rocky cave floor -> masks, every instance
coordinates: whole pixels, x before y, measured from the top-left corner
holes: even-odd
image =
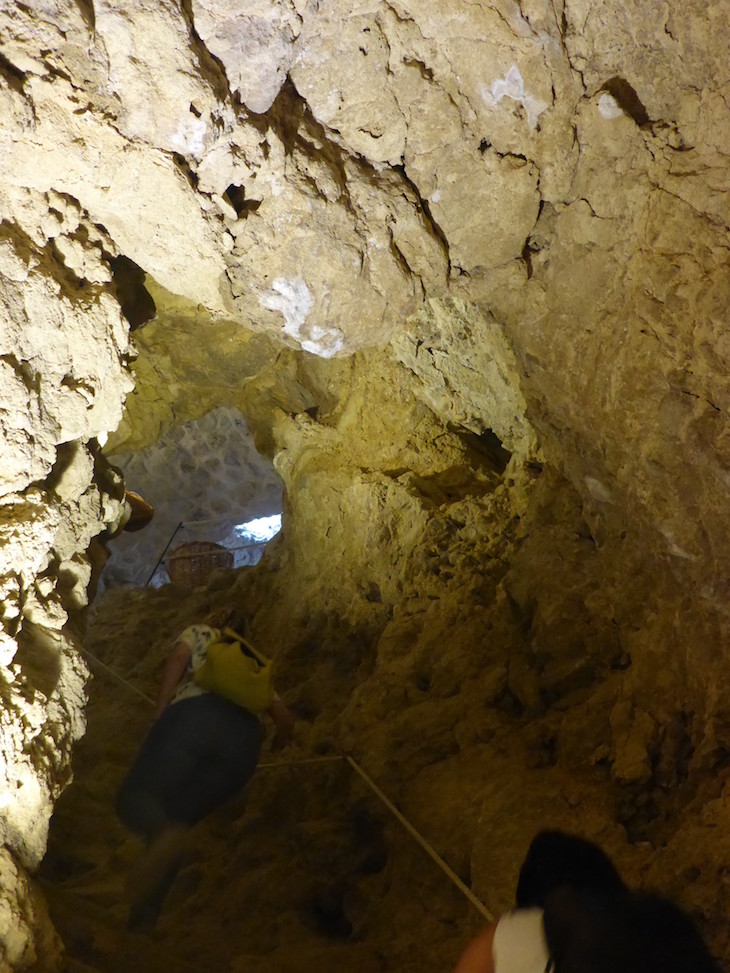
[[[449,970],[483,918],[345,762],[297,762],[351,753],[459,876],[495,914],[511,905],[520,862],[535,831],[553,826],[591,836],[607,850],[630,885],[662,891],[687,909],[721,962],[728,954],[726,861],[730,860],[728,767],[692,758],[680,726],[666,729],[650,781],[630,785],[615,779],[608,756],[612,732],[636,748],[640,716],[621,724],[616,700],[626,675],[623,658],[601,670],[585,659],[542,673],[556,688],[553,704],[538,712],[521,709],[505,682],[504,667],[496,658],[487,663],[476,633],[496,623],[505,604],[493,601],[488,623],[461,586],[462,614],[445,615],[448,596],[432,603],[424,632],[443,626],[458,653],[434,660],[429,683],[412,629],[424,610],[407,606],[367,643],[347,638],[341,619],[308,631],[293,627],[287,644],[275,620],[284,615],[270,591],[277,567],[218,572],[205,588],[109,589],[94,607],[84,639],[90,657],[88,732],[74,752],[74,781],[57,803],[40,878],[53,921],[65,944],[68,973],[100,973],[211,970],[298,973],[344,968],[366,973]],[[295,748],[282,754],[266,751],[246,792],[197,827],[192,858],[180,873],[153,934],[128,933],[125,884],[142,847],[113,817],[114,795],[144,735],[165,649],[182,627],[225,603],[259,605],[264,626],[253,640],[271,656],[277,644],[285,646],[277,663],[284,697],[301,716]],[[506,627],[489,633],[501,652],[513,652]],[[518,689],[519,668],[513,662],[509,684]]]
[[[127,932],[128,884],[142,845],[125,831],[113,814],[114,795],[148,725],[151,706],[139,693],[154,695],[154,679],[161,655],[154,656],[129,620],[146,600],[150,604],[143,616],[162,610],[168,626],[180,611],[195,616],[195,597],[172,585],[160,593],[137,592],[126,616],[123,591],[101,599],[87,635],[88,650],[129,682],[125,684],[97,661],[88,659],[93,675],[89,685],[88,730],[74,754],[74,781],[58,802],[52,821],[48,852],[39,875],[52,918],[66,946],[65,969],[72,973],[128,971],[182,973],[197,970],[308,972],[339,968],[376,973],[392,970],[445,970],[455,961],[461,945],[482,921],[477,911],[436,866],[343,760],[321,759],[306,746],[307,723],[298,723],[296,744],[286,752],[272,753],[268,739],[259,769],[246,792],[197,826],[188,862],[180,872],[154,933]]]

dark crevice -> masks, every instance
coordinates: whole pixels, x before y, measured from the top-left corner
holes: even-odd
[[[527,280],[532,279],[533,273],[532,256],[544,248],[533,237],[533,236],[542,216],[545,205],[545,200],[541,198],[539,202],[537,218],[533,227],[530,233],[527,237],[521,252],[521,258],[525,264],[527,272]]]
[[[258,127],[263,136],[270,129],[274,130],[284,146],[285,153],[291,157],[296,151],[311,159],[326,163],[340,193],[338,201],[359,222],[360,216],[350,197],[346,166],[358,168],[363,178],[377,185],[384,177],[379,173],[362,157],[349,154],[332,139],[331,134],[337,135],[336,130],[328,130],[314,118],[305,99],[301,96],[292,80],[288,77],[268,113],[258,118],[252,117],[250,122]],[[407,197],[422,214],[426,230],[439,242],[443,250],[449,271],[451,267],[447,239],[431,214],[428,202],[422,198],[417,188],[407,175],[404,166],[393,166],[391,178],[400,178],[408,187]],[[394,257],[408,274],[412,272],[403,254],[393,245]],[[314,190],[319,196],[323,195],[310,178]]]
[[[604,83],[601,89],[607,91],[615,100],[624,112],[632,118],[639,127],[650,124],[651,120],[644,106],[633,87],[623,78],[615,76]]]
[[[72,372],[68,372],[63,377],[60,383],[61,387],[74,391],[81,391],[89,394],[93,398],[95,391],[93,386],[88,380],[76,378]]]
[[[391,253],[396,263],[401,269],[405,277],[409,277],[412,276],[412,271],[404,255],[398,247],[393,237],[392,229],[389,234],[390,238],[390,247]]]
[[[528,280],[532,278],[533,274],[532,255],[538,252],[540,248],[532,243],[529,237],[528,237],[521,252],[521,258],[525,264]]]
[[[487,467],[489,471],[503,475],[512,456],[511,452],[505,448],[501,440],[490,428],[478,434],[473,432],[461,426],[450,424],[448,429],[458,436],[467,446],[475,466]]]
[[[462,466],[453,466],[434,474],[426,475],[410,474],[404,484],[408,492],[428,507],[441,507],[460,502],[468,498],[489,495],[500,482],[493,477],[493,470],[488,470],[492,475],[491,479],[478,478],[469,469]],[[439,566],[439,573],[444,576],[442,566]]]
[[[96,21],[94,4],[93,0],[76,0],[77,5],[80,13],[85,22],[90,33],[95,33],[95,25]]]
[[[29,260],[42,254],[52,267],[53,278],[60,287],[67,298],[74,302],[87,301],[99,293],[100,287],[92,285],[67,265],[64,257],[58,247],[55,239],[50,239],[43,247],[39,247],[33,239],[16,224],[3,221],[0,225],[0,237],[6,237],[10,239],[15,250],[24,259]],[[79,231],[74,235],[80,239]]]
[[[84,290],[88,283],[85,278],[77,274],[75,270],[67,265],[65,257],[59,248],[54,237],[46,245],[46,249],[53,259],[65,281],[73,291]],[[78,238],[78,232],[75,236]]]
[[[432,69],[422,61],[416,58],[411,57],[409,58],[404,58],[403,62],[406,66],[415,67],[421,74],[424,79],[430,82],[434,80],[434,73]]]
[[[710,400],[698,394],[687,389],[680,389],[681,394],[685,395],[698,400],[704,402],[714,410],[719,413],[723,410]]]
[[[610,217],[605,217],[597,213],[590,201],[590,200],[585,197],[579,197],[575,202],[581,202],[585,203],[588,207],[591,213],[592,217],[596,219],[609,220],[612,218]]]
[[[261,205],[262,200],[252,199],[247,199],[244,187],[231,184],[227,188],[223,194],[223,198],[232,206],[239,218],[247,218],[251,213],[256,212]]]
[[[0,355],[0,361],[4,362],[12,368],[15,373],[30,390],[40,392],[40,377],[29,362],[19,359],[15,356],[10,354]]]
[[[408,14],[407,11],[397,9],[394,5],[386,0],[384,4],[386,14],[390,14],[394,16],[397,21],[402,24],[407,24],[412,26],[419,30],[420,36],[423,37],[423,34],[413,17]],[[380,15],[378,15],[378,23],[380,20]]]
[[[519,160],[523,162],[532,164],[532,160],[523,154],[512,152],[507,152],[503,153],[497,152],[496,154],[503,159],[510,158]]]
[[[287,156],[301,155],[304,159],[316,160],[319,165],[325,164],[338,190],[337,202],[360,224],[362,220],[362,213],[349,194],[348,166],[358,170],[363,179],[376,186],[384,181],[399,180],[407,186],[406,199],[421,213],[425,228],[439,243],[443,250],[450,271],[451,267],[446,237],[433,218],[428,205],[407,175],[403,166],[396,166],[387,174],[380,173],[363,157],[349,153],[336,142],[337,130],[324,127],[313,115],[305,98],[301,96],[291,78],[287,78],[267,114],[249,117],[249,122],[261,133],[264,151],[266,134],[273,130],[281,142]],[[229,186],[226,197],[237,210],[245,202],[249,212],[254,211],[258,204],[246,200],[242,190],[236,195]],[[298,167],[301,178],[307,182],[316,196],[326,198],[316,181],[300,163]],[[413,273],[404,255],[391,238],[393,257],[410,277]],[[328,192],[326,199],[331,200],[332,196]]]
[[[177,168],[181,173],[194,191],[197,192],[198,188],[198,176],[193,170],[185,157],[178,153],[173,153],[172,158]]]
[[[113,276],[115,292],[123,314],[129,323],[132,331],[136,330],[156,317],[156,306],[152,297],[144,286],[146,278],[144,271],[124,254],[109,260]]]
[[[60,79],[69,84],[74,91],[75,96],[79,94],[78,86],[74,82],[73,76],[66,71],[51,59],[55,52],[49,49],[40,51],[44,65],[51,77]],[[85,107],[76,111],[77,114],[87,111],[89,107]]]
[[[313,116],[305,99],[300,95],[292,81],[287,78],[268,113],[260,116],[252,116],[249,121],[265,135],[268,130],[273,129],[284,146],[285,155],[292,157],[297,151],[309,159],[325,162],[340,191],[340,201],[353,213],[345,171],[345,152],[330,139],[326,130]]]
[[[452,267],[448,240],[444,232],[434,218],[432,214],[428,200],[424,199],[421,195],[416,185],[410,178],[407,173],[404,165],[393,166],[395,171],[399,173],[416,198],[417,203],[422,211],[427,228],[431,234],[441,245],[447,264],[447,272],[449,276],[451,275]]]
[[[199,63],[202,76],[209,81],[218,100],[224,103],[231,100],[240,105],[240,100],[231,92],[225,67],[221,61],[211,53],[196,31],[192,0],[180,0],[180,7],[185,17],[192,42],[191,47]]]
[[[0,73],[5,79],[11,89],[21,94],[25,97],[24,86],[27,75],[19,69],[8,59],[0,52]]]

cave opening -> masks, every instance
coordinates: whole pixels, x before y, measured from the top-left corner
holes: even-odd
[[[140,846],[113,816],[115,793],[148,724],[165,654],[177,631],[213,607],[232,601],[251,611],[252,637],[271,651],[279,638],[288,649],[280,664],[284,683],[310,742],[290,758],[267,752],[244,794],[197,826],[195,850],[171,889],[154,936],[206,964],[223,964],[233,949],[245,950],[249,961],[274,949],[282,964],[290,953],[300,956],[299,970],[314,970],[342,955],[356,956],[366,970],[388,951],[387,965],[400,965],[422,935],[422,923],[410,921],[396,933],[393,925],[416,875],[419,885],[417,913],[432,915],[434,962],[448,963],[451,944],[435,934],[440,924],[457,930],[474,928],[480,917],[466,897],[428,858],[377,797],[341,761],[346,736],[328,694],[351,693],[377,666],[377,642],[401,596],[366,554],[358,572],[369,580],[361,596],[371,618],[346,622],[344,610],[322,612],[312,603],[292,619],[277,613],[268,563],[282,570],[276,554],[256,572],[262,547],[280,525],[284,484],[268,458],[259,454],[242,411],[220,399],[212,410],[181,425],[172,423],[154,442],[130,453],[108,450],[109,462],[156,510],[145,528],[109,539],[110,555],[84,637],[84,656],[91,672],[87,733],[74,749],[74,782],[57,801],[40,876],[56,926],[63,935],[70,961],[109,971],[125,969],[133,960],[139,969],[157,970],[160,959],[145,937],[123,935],[133,863]],[[439,518],[481,496],[487,506],[511,457],[493,432],[481,438],[447,427],[437,416],[406,397],[407,406],[447,439],[406,483],[394,482],[395,504],[410,496],[414,511],[441,511]],[[304,375],[314,370],[314,388],[285,422],[288,434],[327,435],[341,423],[342,442],[349,442],[353,404],[377,419],[372,388],[363,401],[348,382],[337,395],[317,395],[317,365],[305,355],[299,366]],[[302,497],[316,508],[330,502],[327,491],[318,499],[316,474],[322,454],[314,452],[315,464],[286,495],[288,529],[295,539],[302,528],[297,514]],[[412,681],[417,696],[453,694],[424,659]],[[221,548],[234,556],[244,534],[259,548],[248,564],[217,560]],[[357,533],[367,535],[375,525],[368,510],[348,502]],[[246,921],[230,904],[252,902],[264,882],[272,889]],[[453,744],[440,742],[417,758],[422,764],[455,752]],[[226,940],[214,944],[206,931],[214,916],[224,924]],[[282,942],[271,929],[283,915],[291,928]],[[333,566],[341,587],[349,584],[347,561]],[[355,745],[366,766],[381,748]],[[295,579],[308,555],[309,532],[295,564]],[[462,853],[457,865],[461,879],[469,885],[469,866]],[[416,445],[409,421],[397,438]],[[343,366],[327,366],[329,389]],[[360,363],[363,380],[372,382],[370,364]],[[298,598],[296,590],[285,600],[290,613]],[[219,551],[190,550],[200,543]],[[314,395],[325,407],[306,405]],[[382,443],[387,453],[404,446]],[[334,544],[349,546],[346,532]],[[451,569],[441,567],[439,586]],[[180,562],[196,570],[178,572]],[[429,833],[428,819],[416,823]],[[287,796],[294,785],[297,802]]]
[[[196,556],[213,558],[218,547],[218,565],[232,568],[258,563],[266,543],[281,527],[283,485],[270,461],[258,452],[242,413],[233,406],[221,406],[200,418],[171,428],[155,443],[133,454],[109,454],[109,461],[122,472],[127,486],[137,492],[155,509],[151,522],[142,530],[119,535],[109,546],[110,557],[101,579],[105,586],[122,583],[135,586],[158,585],[177,579],[192,585],[203,583],[207,564]]]
[[[482,918],[406,840],[342,763],[351,755],[474,894],[496,912],[514,905],[516,869],[538,827],[579,830],[603,846],[632,888],[661,890],[686,911],[719,956],[729,956],[730,620],[730,380],[728,226],[728,0],[708,4],[417,2],[353,4],[189,0],[132,4],[71,2],[0,5],[0,883],[0,969],[85,973],[145,970],[309,973],[335,967],[375,973],[447,970]],[[267,747],[249,789],[206,821],[154,934],[143,938],[125,929],[125,881],[139,849],[113,816],[114,792],[149,729],[165,659],[181,627],[231,604],[245,613],[250,643],[275,662],[277,691],[299,716],[291,765]],[[241,525],[281,516],[282,529],[266,543]],[[128,516],[133,492],[155,513],[145,528]]]

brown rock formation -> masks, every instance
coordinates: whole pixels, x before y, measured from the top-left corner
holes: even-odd
[[[636,2],[263,0],[259,3],[61,1],[0,7],[1,490],[0,963],[9,969],[54,968],[60,947],[29,874],[42,862],[52,806],[70,780],[71,747],[85,734],[85,647],[148,694],[167,638],[207,601],[235,599],[251,612],[256,640],[277,657],[284,688],[313,722],[301,742],[307,754],[350,748],[439,851],[495,910],[509,902],[517,864],[536,826],[552,822],[603,841],[632,881],[660,888],[693,912],[719,956],[730,956],[725,926],[728,777],[728,443],[728,62],[729,2],[656,5]],[[257,782],[248,817],[229,809],[201,836],[209,849],[177,893],[162,940],[143,955],[150,971],[181,941],[180,968],[279,968],[293,971],[347,964],[362,969],[447,968],[467,927],[467,905],[409,851],[340,768],[323,784]],[[124,521],[123,484],[100,453],[140,450],[186,422],[223,407],[237,408],[285,484],[284,529],[258,568],[217,578],[208,592],[107,593],[88,633],[84,611],[106,540]],[[63,797],[44,881],[76,968],[111,970],[132,956],[120,940],[120,877],[129,846],[107,817],[83,854],[72,824],[79,814],[105,807],[142,730],[144,713],[128,715],[128,740],[110,740],[129,689],[97,678],[91,732],[78,751],[79,784]],[[272,847],[273,872],[240,854],[240,881],[224,871],[232,829],[246,847]],[[242,921],[238,906],[260,896],[290,923]],[[110,877],[106,895],[79,881],[86,865]],[[209,917],[223,917],[240,939],[211,936]],[[285,805],[291,785],[301,793],[300,819]],[[282,813],[280,830],[266,828],[273,807]]]

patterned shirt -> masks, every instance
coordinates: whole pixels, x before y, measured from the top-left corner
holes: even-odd
[[[189,648],[191,655],[183,678],[171,701],[172,704],[191,697],[203,694],[209,691],[196,684],[194,674],[206,661],[208,647],[220,638],[220,630],[204,624],[196,624],[185,629],[175,641],[174,646],[181,642]],[[274,692],[273,700],[280,700],[278,693]]]
[[[220,630],[201,624],[190,626],[183,631],[174,644],[182,643],[190,649],[191,657],[188,663],[184,677],[171,702],[176,703],[183,699],[202,694],[208,691],[198,685],[194,679],[194,674],[206,661],[208,646],[219,638]]]

